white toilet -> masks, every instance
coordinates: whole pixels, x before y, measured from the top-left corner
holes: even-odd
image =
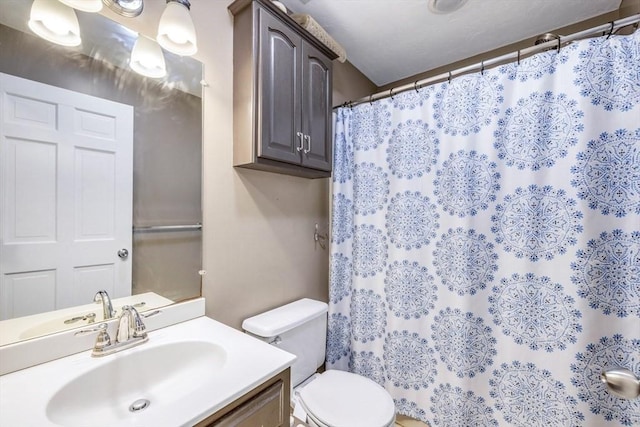
[[[356,374],[337,370],[331,370],[316,375],[316,370],[324,363],[326,346],[327,314],[328,307],[326,303],[309,299],[302,299],[244,320],[242,327],[248,333],[297,356],[291,370],[291,379],[294,390],[292,396],[295,406],[300,405],[306,415],[306,421],[309,425],[319,427],[384,427],[393,426],[395,419],[395,408],[393,399],[384,388],[372,380]],[[295,413],[301,409],[297,407]]]

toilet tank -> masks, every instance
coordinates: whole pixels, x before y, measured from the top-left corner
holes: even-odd
[[[301,299],[244,320],[241,327],[251,335],[265,341],[297,356],[296,360],[291,368],[291,380],[294,387],[315,373],[320,366],[324,363],[326,347],[326,336],[328,304],[310,299]]]

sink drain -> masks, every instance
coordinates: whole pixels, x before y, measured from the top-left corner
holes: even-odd
[[[132,412],[138,412],[143,410],[150,406],[151,402],[149,400],[145,399],[139,399],[135,401],[129,406],[129,411]]]

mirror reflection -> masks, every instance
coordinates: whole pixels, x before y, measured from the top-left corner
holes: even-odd
[[[164,52],[167,75],[161,78],[147,78],[131,70],[128,60],[138,35],[101,15],[76,11],[83,43],[76,47],[62,47],[35,35],[27,26],[31,2],[22,0],[0,1],[0,160],[0,233],[0,345],[101,321],[105,318],[105,299],[97,292],[105,290],[115,312],[128,303],[143,311],[200,295],[201,237],[202,66],[197,60]]]

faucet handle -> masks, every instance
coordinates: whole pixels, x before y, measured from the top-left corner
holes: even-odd
[[[98,326],[99,331],[94,348],[94,353],[99,352],[111,345],[111,339],[107,331],[107,323],[103,323]]]
[[[98,333],[94,347],[93,352],[94,355],[98,354],[111,345],[111,339],[108,333],[107,329],[108,327],[106,323],[100,323],[97,327],[88,329],[83,329],[75,333],[74,336],[81,336],[95,332],[99,332]]]
[[[94,332],[106,332],[107,328],[107,324],[106,323],[102,323],[93,328],[83,329],[82,329],[74,333],[74,336],[81,336],[93,333]]]

